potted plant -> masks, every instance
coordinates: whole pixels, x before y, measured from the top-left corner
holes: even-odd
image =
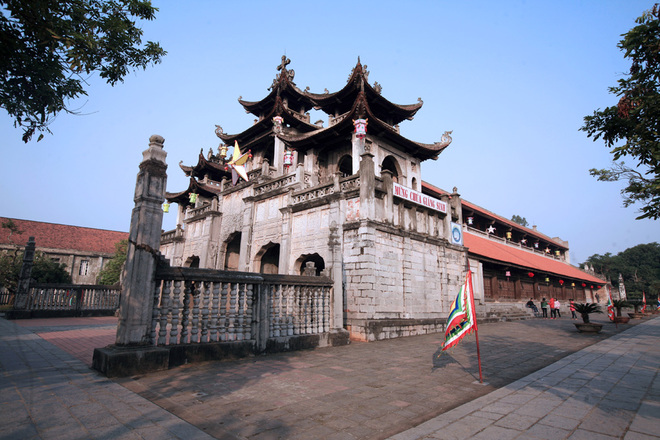
[[[628,303],[629,306],[633,306],[634,308],[634,312],[630,312],[628,313],[629,317],[635,319],[639,319],[644,317],[644,313],[640,311],[639,310],[642,305],[642,301],[633,301]]]
[[[589,315],[593,313],[602,313],[598,304],[594,303],[574,303],[574,306],[576,313],[581,314],[580,315],[584,323],[574,323],[579,332],[584,333],[596,333],[600,332],[602,328],[602,324],[595,323],[591,323],[590,320]]]
[[[612,305],[616,310],[616,315],[614,318],[614,322],[618,324],[619,323],[627,323],[631,317],[626,317],[622,316],[621,312],[622,308],[627,308],[631,306],[629,302],[625,300],[613,300]]]

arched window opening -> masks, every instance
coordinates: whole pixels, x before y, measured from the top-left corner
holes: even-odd
[[[300,275],[307,275],[305,271],[307,267],[307,263],[310,262],[314,264],[315,271],[314,276],[320,276],[321,272],[325,269],[325,265],[324,260],[321,256],[316,253],[309,255],[310,254],[300,256],[296,263],[300,265],[299,270]]]
[[[383,161],[381,165],[381,171],[384,170],[390,171],[392,174],[392,180],[398,183],[398,178],[400,174],[398,170],[398,164],[396,160],[391,156],[387,156]]]
[[[317,160],[318,172],[319,180],[322,181],[328,176],[328,156],[327,151],[323,151],[318,153]]]
[[[412,179],[412,189],[414,190],[418,190],[417,185],[417,180],[414,176]]]
[[[341,177],[347,177],[353,175],[353,163],[351,155],[345,155],[341,157],[338,163],[338,170],[341,174]]]
[[[260,273],[273,274],[278,274],[279,264],[280,244],[273,244],[267,249],[263,253],[261,257],[260,269]]]
[[[200,266],[200,258],[197,256],[192,256],[188,257],[184,264],[184,267],[199,268]]]
[[[240,252],[241,238],[241,234],[239,231],[238,233],[232,234],[226,243],[226,249],[224,267],[225,270],[230,270],[237,271],[239,266]]]
[[[274,146],[274,142],[268,145],[264,152],[264,160],[268,160],[269,164],[269,166],[273,166],[274,162],[274,152],[275,148]]]

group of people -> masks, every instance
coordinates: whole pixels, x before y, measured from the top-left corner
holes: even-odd
[[[550,310],[550,319],[554,319],[561,318],[561,304],[559,300],[555,298],[551,298],[547,301],[546,298],[542,298],[541,302],[542,318],[548,318],[548,307]],[[526,307],[531,308],[535,314],[538,314],[538,310],[537,306],[533,303],[533,298],[529,298],[531,299],[526,303]],[[569,309],[571,312],[573,319],[577,319],[574,304],[574,300],[570,298],[569,303]]]

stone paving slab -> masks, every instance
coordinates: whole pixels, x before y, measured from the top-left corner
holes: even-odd
[[[553,364],[483,397],[477,399],[390,438],[390,440],[472,439],[626,439],[660,439],[660,318],[655,318],[568,356]],[[602,379],[607,378],[608,387]]]
[[[258,357],[234,361],[191,364],[172,370],[117,381],[123,385],[217,438],[252,439],[266,438],[335,439],[383,439],[415,426],[481,396],[493,401],[469,428],[451,427],[454,438],[467,438],[491,425],[490,419],[499,421],[491,435],[509,435],[527,425],[532,426],[553,410],[559,410],[571,387],[577,390],[588,378],[587,372],[571,378],[561,392],[547,393],[548,389],[564,380],[565,369],[576,367],[561,360],[566,356],[623,331],[632,325],[614,327],[602,317],[605,328],[602,335],[578,334],[571,319],[549,320],[537,319],[525,321],[492,323],[480,326],[479,333],[483,373],[487,383],[480,385],[474,338],[464,340],[451,353],[438,356],[443,335],[435,334],[368,343],[353,343],[347,347],[335,347]],[[549,365],[549,371],[542,377],[533,376],[516,385],[531,384],[524,392],[501,388]],[[504,418],[517,409],[523,412]]]
[[[643,354],[654,347],[648,344],[640,345],[636,356],[631,356],[626,344],[615,344],[606,357],[597,349],[611,337],[621,338],[638,327],[645,338],[657,329],[646,324],[614,326],[603,317],[603,335],[578,335],[570,319],[505,322],[481,325],[479,335],[485,384],[479,384],[474,338],[464,340],[451,353],[437,356],[443,335],[431,335],[250,358],[236,361],[190,364],[176,369],[120,380],[122,387],[88,369],[83,347],[93,336],[85,330],[94,330],[110,344],[114,341],[115,326],[96,322],[40,320],[22,321],[20,326],[0,319],[0,438],[202,438],[237,439],[325,439],[512,438],[657,438],[660,391],[657,375],[658,359]],[[629,418],[622,436],[606,429],[601,410]]]
[[[39,439],[55,440],[88,439],[212,439],[208,435],[154,404],[96,373],[81,361],[34,333],[12,322],[0,318],[0,439],[24,440]]]

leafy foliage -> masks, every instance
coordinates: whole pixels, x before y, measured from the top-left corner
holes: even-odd
[[[621,317],[621,310],[624,308],[628,308],[632,306],[632,304],[625,300],[612,300],[612,305],[616,310],[617,311],[616,316]]]
[[[49,132],[48,125],[54,116],[61,112],[76,113],[66,106],[68,100],[87,94],[83,87],[84,79],[80,75],[96,72],[112,86],[121,81],[129,71],[158,63],[166,53],[157,43],[147,42],[144,48],[140,48],[143,31],[134,24],[136,19],[154,20],[156,10],[148,0],[0,0],[0,104],[15,120],[14,125],[24,129],[23,141],[28,142],[36,131]],[[42,132],[37,140],[44,137]]]
[[[20,273],[22,262],[23,254],[16,252],[9,252],[5,253],[0,253],[0,287],[4,287],[11,293],[15,293]]]
[[[67,270],[65,264],[61,264],[52,260],[40,252],[36,252],[31,274],[31,278],[38,283],[71,283],[71,277]],[[23,252],[9,252],[0,254],[0,285],[5,288],[11,293],[15,293],[18,283],[21,268],[23,261]]]
[[[128,240],[123,240],[115,244],[116,251],[112,258],[111,258],[100,272],[97,280],[98,284],[107,285],[114,285],[119,283],[122,269],[127,257]]]
[[[607,147],[611,149],[614,161],[611,169],[591,169],[589,173],[600,181],[612,181],[627,180],[628,186],[621,190],[626,207],[638,202],[643,204],[640,210],[641,214],[637,219],[647,218],[657,220],[660,216],[660,19],[660,8],[657,3],[651,10],[646,12],[636,20],[637,25],[624,35],[618,46],[624,53],[624,58],[631,59],[631,66],[627,75],[618,81],[618,85],[609,88],[609,92],[620,98],[618,104],[602,110],[598,109],[593,115],[584,117],[585,124],[580,129],[595,141],[602,137]],[[637,161],[637,165],[632,167],[619,160],[627,155]]]
[[[594,267],[595,271],[604,275],[617,286],[620,273],[623,277],[629,300],[641,299],[642,292],[646,292],[647,302],[652,298],[656,298],[660,290],[660,244],[654,242],[647,244],[641,244],[625,250],[614,256],[609,253],[602,255],[596,254],[589,257],[585,262]]]
[[[584,323],[589,323],[590,321],[589,315],[593,313],[602,313],[598,304],[594,303],[574,303],[573,305],[576,312],[580,314],[582,318]]]
[[[517,216],[519,215],[513,215],[511,219],[514,222],[524,227],[527,227],[529,224],[525,217]]]

